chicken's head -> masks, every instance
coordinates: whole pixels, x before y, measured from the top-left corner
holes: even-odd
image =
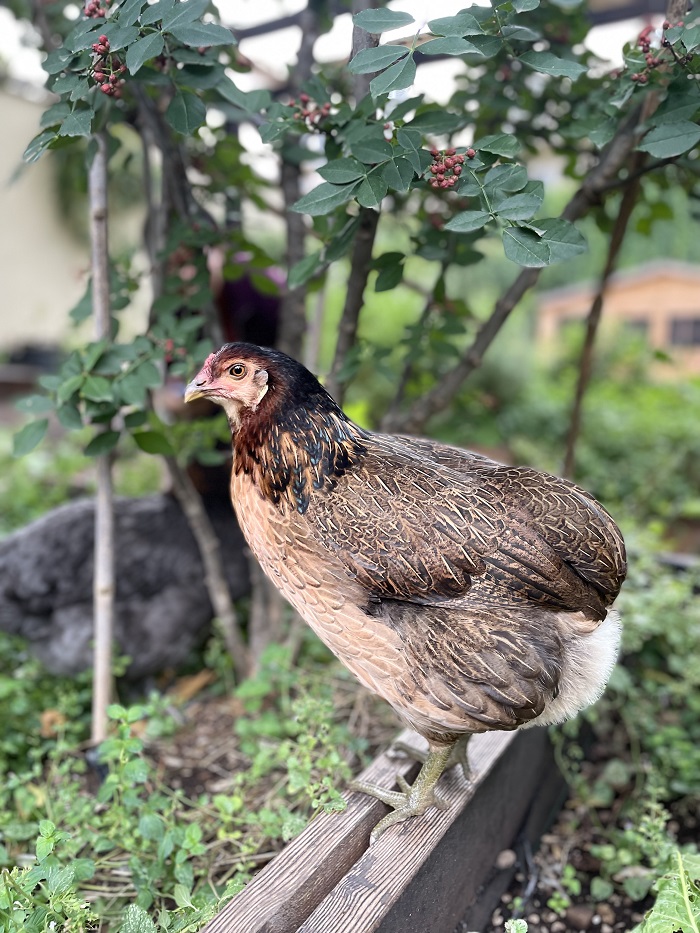
[[[184,400],[188,402],[198,398],[207,398],[223,407],[232,426],[238,429],[243,421],[266,415],[275,419],[291,407],[316,401],[327,395],[313,375],[300,364],[279,351],[244,343],[231,343],[225,345],[206,359],[200,371],[185,389]]]

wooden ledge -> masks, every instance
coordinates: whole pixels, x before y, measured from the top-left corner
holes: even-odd
[[[369,848],[369,831],[389,809],[379,801],[361,793],[345,793],[349,805],[343,813],[321,814],[263,870],[204,929],[202,933],[396,933],[410,931],[451,933],[477,901],[480,889],[493,877],[495,860],[501,851],[512,846],[537,799],[542,823],[552,806],[553,789],[544,787],[555,770],[545,729],[534,729],[519,733],[488,733],[474,737],[468,746],[472,773],[468,782],[457,767],[441,778],[440,788],[451,804],[446,811],[430,810],[423,816],[389,828],[375,845]],[[391,789],[399,774],[411,781],[420,766],[408,757],[390,751],[378,757],[359,777]],[[426,742],[409,730],[398,736],[401,742],[425,750]],[[538,791],[547,789],[543,799],[538,799]]]

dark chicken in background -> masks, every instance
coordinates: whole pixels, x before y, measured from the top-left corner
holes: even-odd
[[[433,441],[369,432],[352,423],[309,371],[283,353],[243,343],[231,343],[212,354],[186,390],[185,399],[208,398],[225,409],[233,434],[232,502],[246,540],[268,576],[326,644],[365,686],[388,701],[403,721],[429,740],[430,753],[412,787],[391,791],[369,785],[359,786],[395,809],[374,828],[373,840],[388,826],[441,803],[434,787],[445,768],[459,761],[466,765],[466,742],[471,734],[564,721],[599,698],[615,663],[621,631],[617,614],[609,610],[626,575],[624,542],[612,518],[588,493],[566,481],[528,468],[504,466],[485,457]]]

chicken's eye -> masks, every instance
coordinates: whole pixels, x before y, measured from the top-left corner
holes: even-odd
[[[246,371],[246,366],[241,363],[236,363],[230,367],[229,372],[233,377],[240,379],[245,375]]]

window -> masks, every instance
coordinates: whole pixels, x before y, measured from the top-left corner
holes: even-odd
[[[630,333],[641,338],[647,337],[649,328],[649,322],[647,318],[643,318],[632,318],[624,321],[624,328]]]
[[[676,346],[700,346],[700,317],[690,318],[685,318],[677,317],[671,319],[670,340],[671,345]]]

